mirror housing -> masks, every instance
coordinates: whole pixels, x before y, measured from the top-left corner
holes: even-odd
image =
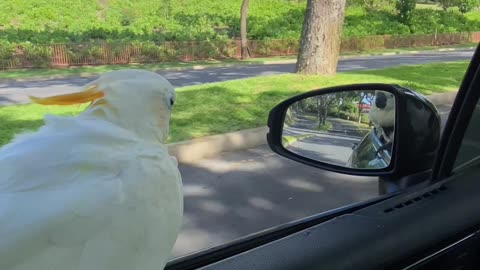
[[[426,97],[410,89],[398,85],[386,84],[353,84],[320,89],[297,95],[282,102],[273,108],[270,112],[268,122],[269,131],[267,135],[267,140],[270,147],[275,153],[304,164],[326,170],[344,174],[367,176],[377,176],[398,179],[402,177],[430,170],[433,166],[434,159],[440,140],[440,117],[437,109]],[[310,97],[348,91],[376,91],[378,90],[388,92],[395,96],[395,131],[390,164],[386,168],[364,169],[350,168],[327,163],[302,156],[287,150],[282,144],[282,136],[286,112],[293,103]],[[352,148],[357,147],[352,144]]]

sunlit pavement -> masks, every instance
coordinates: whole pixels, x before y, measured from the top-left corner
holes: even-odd
[[[257,231],[324,211],[373,197],[377,191],[376,178],[354,177],[326,172],[291,161],[272,153],[267,145],[241,151],[226,153],[214,158],[204,159],[190,165],[179,165],[184,181],[185,209],[185,223],[174,250],[176,256],[217,245]]]

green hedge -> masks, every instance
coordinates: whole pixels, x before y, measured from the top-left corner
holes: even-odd
[[[205,40],[218,40],[231,39],[239,36],[239,13],[241,1],[237,0],[81,0],[74,1],[66,0],[2,0],[0,16],[0,42],[21,43],[28,41],[34,44],[45,43],[66,43],[102,40],[150,42]],[[401,23],[394,9],[386,7],[379,10],[365,10],[360,7],[350,6],[347,10],[343,37],[351,37],[373,35],[387,35],[436,33],[445,33],[480,30],[480,16],[478,11],[470,12],[464,15],[456,11],[445,12],[441,10],[417,9],[413,13],[411,22],[409,26]],[[279,39],[296,39],[300,37],[306,0],[293,1],[263,0],[250,2],[249,13],[249,40]]]

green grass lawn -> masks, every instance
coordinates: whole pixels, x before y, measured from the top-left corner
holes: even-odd
[[[426,95],[438,92],[457,90],[468,64],[467,60],[460,62],[441,63],[413,66],[406,66],[379,70],[361,71],[342,73],[332,77],[310,76],[305,76],[294,74],[275,75],[224,82],[185,87],[177,89],[177,102],[172,115],[169,143],[213,134],[217,134],[266,125],[267,116],[270,109],[281,101],[298,93],[329,86],[356,83],[394,83],[413,88]],[[12,140],[13,135],[23,131],[36,129],[43,124],[43,117],[46,113],[61,115],[74,115],[80,112],[85,106],[43,106],[35,105],[20,105],[0,107],[0,146]]]

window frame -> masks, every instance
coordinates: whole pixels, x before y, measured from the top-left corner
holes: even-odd
[[[480,43],[479,43],[471,60],[459,89],[443,132],[442,135],[433,168],[430,184],[438,182],[452,175],[454,171],[454,166],[466,132],[468,128],[474,111],[480,98]]]

